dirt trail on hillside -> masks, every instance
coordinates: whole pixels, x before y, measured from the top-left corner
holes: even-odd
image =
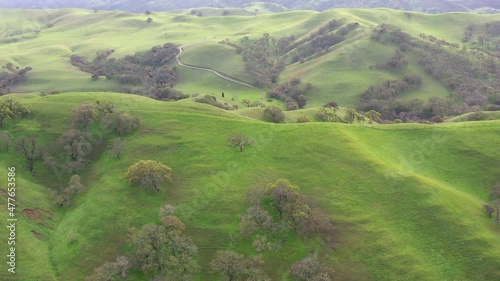
[[[195,69],[212,72],[213,73],[218,76],[228,81],[252,88],[256,89],[258,88],[252,85],[238,80],[230,77],[215,70],[205,67],[203,67],[191,65],[186,64],[181,61],[180,57],[183,52],[183,47],[185,46],[180,46],[179,48],[178,46],[179,53],[176,57],[177,62],[180,66],[188,68]]]

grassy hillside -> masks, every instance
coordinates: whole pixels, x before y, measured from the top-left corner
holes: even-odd
[[[61,10],[0,10],[1,18],[4,23],[0,29],[0,50],[4,55],[0,60],[0,64],[11,63],[16,65],[33,67],[33,71],[29,73],[27,82],[14,87],[14,92],[53,91],[118,91],[122,87],[114,80],[101,79],[90,82],[90,76],[70,64],[69,59],[72,54],[93,57],[96,52],[114,49],[113,58],[148,50],[153,46],[170,42],[180,45],[187,45],[183,58],[187,63],[212,68],[245,81],[251,80],[240,56],[228,47],[217,42],[227,39],[237,43],[247,35],[252,41],[267,32],[276,37],[294,35],[298,38],[306,36],[333,19],[345,22],[358,22],[361,26],[349,35],[347,40],[329,49],[327,54],[318,57],[302,64],[298,62],[287,66],[281,76],[282,81],[294,77],[300,77],[303,82],[311,82],[315,88],[308,96],[308,106],[313,107],[334,100],[344,106],[356,104],[362,92],[370,85],[376,85],[387,79],[398,79],[411,72],[424,78],[422,88],[406,94],[402,98],[426,98],[432,96],[446,97],[449,91],[424,71],[417,63],[418,58],[409,56],[409,69],[398,73],[369,69],[370,65],[386,62],[395,49],[373,42],[369,37],[372,29],[382,23],[388,23],[399,27],[413,36],[423,33],[454,43],[460,43],[464,28],[472,22],[479,24],[497,20],[500,16],[490,15],[459,14],[431,15],[412,13],[410,19],[404,12],[381,9],[374,10],[338,9],[320,13],[312,11],[296,11],[247,17],[229,15],[225,16],[201,17],[192,14],[152,13],[153,22],[147,24],[147,15],[137,15],[120,12],[100,12],[72,9]],[[179,89],[191,94],[204,89],[215,92],[224,91],[219,85],[228,82],[214,75],[210,78],[193,80],[188,77],[204,75],[193,69],[182,69],[181,80],[187,84],[178,85]],[[252,100],[257,100],[264,90],[256,90],[251,93],[247,88]],[[137,39],[130,41],[130,35]]]
[[[41,97],[35,94],[14,95],[32,108],[33,115],[27,119],[6,123],[4,128],[16,136],[37,135],[47,144],[69,129],[71,109],[81,102],[99,99],[113,101],[119,111],[125,111],[141,117],[141,130],[126,139],[127,151],[121,161],[104,154],[96,154],[95,163],[81,175],[87,189],[67,210],[53,207],[46,188],[60,183],[41,172],[33,178],[23,169],[23,161],[14,153],[1,153],[1,169],[14,165],[19,169],[19,267],[18,280],[81,280],[96,267],[128,250],[125,245],[127,230],[156,220],[159,208],[167,202],[178,207],[178,215],[187,225],[187,232],[199,247],[202,270],[195,280],[218,280],[209,272],[209,263],[216,250],[232,248],[239,252],[255,254],[250,241],[243,240],[232,247],[229,237],[238,233],[240,216],[244,210],[245,193],[250,187],[268,184],[279,178],[289,179],[329,214],[336,224],[335,250],[327,255],[336,272],[336,280],[495,280],[500,274],[500,230],[481,211],[492,185],[500,180],[498,170],[500,155],[498,151],[500,122],[496,121],[432,125],[365,126],[319,123],[277,125],[259,122],[225,111],[187,101],[167,103],[131,95],[86,92]],[[157,160],[171,166],[174,176],[165,193],[153,194],[126,183],[123,177],[127,167],[141,159]],[[266,272],[275,280],[289,280],[288,271],[293,262],[307,255],[309,245],[291,235],[284,249],[275,254],[264,254]],[[226,146],[226,137],[235,132],[242,132],[257,139],[257,143],[242,153]],[[50,211],[40,222],[31,221],[21,214],[22,209]],[[139,272],[132,272],[131,280],[144,280]],[[42,234],[41,240],[35,239],[31,230]],[[0,183],[5,187],[5,177],[0,177]],[[8,276],[4,271],[1,278],[8,280]]]
[[[236,52],[232,47],[227,46],[210,42],[208,43],[203,43],[185,46],[186,53],[181,56],[182,62],[187,64],[210,68],[238,79],[249,83],[253,82],[252,78],[246,70],[244,60]]]
[[[325,211],[336,225],[332,246],[306,241],[291,232],[280,252],[264,252],[265,270],[272,280],[291,280],[290,265],[320,249],[324,259],[335,271],[335,280],[497,280],[500,276],[500,228],[482,212],[491,187],[500,182],[500,142],[498,113],[484,113],[488,121],[468,122],[475,113],[459,116],[440,125],[400,124],[395,125],[322,123],[291,124],[304,114],[314,121],[318,107],[330,101],[339,102],[339,116],[346,115],[346,107],[356,105],[363,91],[388,79],[400,79],[407,74],[418,74],[423,80],[422,88],[402,94],[401,99],[447,97],[450,91],[418,64],[419,57],[407,53],[408,68],[398,72],[377,69],[374,65],[386,62],[397,48],[370,40],[371,32],[378,25],[388,22],[415,37],[422,33],[470,48],[477,41],[461,42],[465,28],[472,23],[479,25],[500,20],[500,16],[458,13],[435,15],[380,9],[336,9],[323,12],[309,11],[267,13],[265,4],[255,3],[246,10],[203,8],[200,15],[189,10],[166,13],[138,14],[71,9],[57,10],[0,10],[0,65],[32,66],[26,81],[12,86],[12,95],[30,107],[33,114],[21,120],[7,120],[0,130],[12,133],[15,139],[25,136],[37,136],[43,145],[49,145],[70,128],[72,110],[81,102],[104,100],[113,102],[117,109],[141,118],[140,130],[124,138],[128,148],[120,160],[109,155],[107,146],[112,136],[96,124],[90,130],[94,148],[90,157],[91,165],[80,174],[87,191],[77,196],[73,204],[66,208],[55,207],[49,190],[67,185],[68,178],[59,178],[38,162],[35,177],[25,171],[23,158],[13,149],[8,153],[0,149],[0,170],[14,165],[18,171],[18,274],[15,279],[4,271],[0,275],[1,280],[83,280],[97,267],[119,255],[130,253],[127,237],[131,230],[158,220],[159,209],[166,203],[177,206],[177,216],[187,225],[187,233],[198,247],[200,270],[194,280],[219,280],[209,267],[216,250],[229,249],[251,256],[256,255],[251,239],[238,238],[241,216],[246,210],[246,192],[254,186],[265,186],[281,178],[296,184],[312,203]],[[226,80],[208,71],[181,67],[173,59],[169,67],[176,65],[178,76],[174,89],[190,94],[215,95],[218,102],[239,105],[240,109],[229,111],[194,102],[195,96],[175,102],[161,102],[143,96],[118,94],[123,86],[114,79],[101,78],[94,80],[69,62],[72,55],[94,57],[97,52],[113,49],[112,58],[120,58],[169,42],[185,47],[181,59],[184,63],[214,70],[248,83],[254,82],[241,55],[234,47],[218,43],[227,39],[236,44],[258,39],[266,32],[276,38],[293,35],[299,40],[317,31],[334,18],[343,24],[358,22],[360,27],[347,34],[345,40],[313,58],[293,63],[289,57],[278,83],[297,77],[304,83],[312,83],[306,108],[285,112],[286,124],[265,123],[263,107],[246,108],[241,101],[247,99],[285,108],[285,102],[265,99],[266,89],[254,88]],[[158,160],[173,168],[173,178],[162,193],[154,194],[130,185],[124,178],[127,168],[141,159]],[[227,137],[240,132],[257,141],[242,152],[227,146]],[[129,280],[144,280],[154,277],[132,270]],[[6,220],[5,193],[2,188],[1,218]],[[57,91],[64,93],[41,97],[39,91]],[[6,176],[0,176],[0,186],[6,186]],[[7,237],[7,229],[2,227],[0,236]]]

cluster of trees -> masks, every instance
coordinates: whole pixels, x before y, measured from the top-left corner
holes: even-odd
[[[73,200],[76,195],[84,192],[85,188],[83,184],[81,183],[81,179],[79,175],[74,175],[72,176],[71,176],[67,187],[64,188],[61,193],[56,193],[54,201],[56,205],[63,207],[64,206],[70,206]]]
[[[485,33],[490,36],[493,37],[500,37],[500,21],[497,21],[493,22],[489,22],[485,24]]]
[[[403,55],[400,50],[396,50],[393,55],[389,60],[389,61],[383,64],[376,64],[377,69],[381,69],[393,71],[397,71],[401,70],[406,69],[409,63],[409,62]]]
[[[298,187],[285,180],[279,180],[263,188],[253,188],[248,191],[247,201],[250,205],[242,217],[240,225],[241,235],[246,239],[254,237],[253,246],[259,255],[247,257],[232,250],[218,250],[210,263],[211,269],[225,280],[242,281],[258,280],[263,281],[271,280],[263,271],[264,263],[260,254],[269,251],[279,252],[291,230],[310,242],[319,239],[328,245],[334,233],[334,225],[326,213],[308,203],[308,199],[300,194]],[[200,270],[197,261],[198,249],[191,239],[183,233],[186,226],[175,214],[175,208],[168,204],[160,209],[159,217],[161,224],[155,223],[146,224],[140,229],[132,229],[129,236],[130,252],[127,256],[118,256],[115,261],[105,263],[96,269],[92,275],[87,277],[86,281],[101,281],[126,279],[130,269],[140,270],[146,274],[157,274],[167,280],[192,280],[193,274]],[[127,178],[132,182],[156,189],[166,178],[170,179],[170,169],[159,162],[149,161],[141,161],[128,169]],[[331,267],[318,259],[318,255],[314,254],[296,262],[292,266],[290,272],[294,280],[332,280],[333,272]],[[71,181],[68,193],[73,194],[83,186],[79,186],[79,179],[74,176]],[[270,215],[274,213],[278,216]]]
[[[384,24],[375,29],[372,38],[383,44],[397,44],[401,52],[411,52],[419,58],[418,62],[421,67],[450,90],[450,98],[431,98],[427,104],[422,100],[414,100],[405,102],[389,99],[387,103],[379,99],[370,99],[362,98],[359,108],[363,110],[374,110],[382,113],[382,118],[388,120],[401,119],[407,121],[414,121],[427,120],[431,121],[442,120],[445,116],[457,115],[472,111],[485,110],[499,110],[500,108],[495,104],[500,98],[500,61],[495,57],[476,50],[458,49],[453,46],[443,45],[437,39],[432,42],[420,40],[409,35],[394,27]],[[373,95],[373,90],[379,87],[370,87],[365,94]],[[391,96],[391,91],[384,95]]]
[[[243,99],[241,102],[246,106],[249,108],[250,107],[257,107],[261,106],[261,103],[258,101],[253,101],[253,102],[247,99]]]
[[[240,225],[240,232],[245,238],[255,237],[253,245],[257,252],[274,251],[279,251],[286,241],[287,235],[292,230],[305,239],[310,240],[318,238],[328,243],[333,236],[334,226],[328,215],[318,208],[316,208],[307,203],[307,198],[300,194],[298,187],[285,180],[279,180],[265,188],[255,188],[250,190],[247,197],[247,201],[250,205],[243,216]],[[277,219],[273,217],[271,213],[278,213]]]
[[[346,112],[344,117],[342,117],[337,114],[338,108],[338,104],[335,102],[329,102],[322,107],[317,110],[315,116],[318,121],[322,122],[347,123],[352,124],[356,121],[361,124],[366,120],[365,115],[361,114],[355,109],[351,107],[347,108]],[[370,122],[375,121],[370,119]],[[308,122],[306,121],[299,121],[302,122]]]
[[[286,102],[287,108],[289,110],[293,110],[300,109],[304,108],[307,102],[305,94],[312,88],[312,85],[309,83],[301,87],[301,80],[298,78],[294,78],[289,81],[284,82],[275,87],[268,92],[268,97],[273,98]]]
[[[277,39],[266,33],[260,38],[256,40],[250,40],[247,36],[242,40],[240,45],[234,44],[227,39],[219,42],[233,47],[242,55],[247,70],[251,75],[256,85],[268,89],[268,93],[269,97],[278,99],[286,102],[288,110],[303,108],[306,103],[306,93],[311,89],[311,85],[309,84],[299,88],[300,80],[296,78],[278,85],[277,84],[280,74],[286,65],[286,61],[290,58],[292,63],[299,60],[310,59],[315,55],[325,51],[330,47],[344,40],[346,35],[352,30],[356,29],[360,25],[357,23],[352,23],[339,28],[343,24],[336,20],[332,20],[308,36],[299,40],[293,35],[284,37]],[[258,106],[256,102],[251,106]],[[252,105],[247,102],[247,106]],[[337,30],[332,34],[331,32]]]
[[[101,281],[118,280],[115,278],[119,276],[124,279],[128,278],[129,271],[131,267],[131,264],[127,256],[118,256],[114,262],[107,262],[95,270],[93,275],[87,277],[85,281]]]
[[[1,98],[0,101],[0,129],[4,125],[4,121],[12,119],[16,119],[24,117],[30,114],[31,113],[29,109],[23,104],[17,100],[12,97],[7,97],[9,98]]]
[[[306,197],[301,194],[299,188],[288,181],[281,179],[265,187],[252,188],[248,191],[247,198],[248,207],[241,219],[240,226],[240,233],[244,239],[252,239],[255,251],[260,255],[266,252],[278,252],[285,244],[290,232],[294,232],[307,242],[320,241],[326,248],[330,247],[330,243],[334,233],[334,225],[328,215],[320,209],[313,206]],[[237,253],[226,251],[218,251],[212,263],[212,269],[225,274],[226,280],[268,280],[259,268],[261,263],[259,256],[252,258],[247,258]],[[290,272],[294,280],[332,280],[334,271],[325,263],[320,262],[316,254],[298,261],[292,265]]]
[[[215,256],[211,262],[211,267],[213,271],[220,274],[225,280],[234,281],[270,281],[271,279],[267,276],[265,274],[262,269],[264,263],[260,256],[248,257],[233,251],[227,250],[220,250],[216,252]]]
[[[341,118],[337,115],[337,112],[339,107],[337,103],[335,102],[330,102],[326,104],[323,107],[318,109],[315,115],[317,120],[323,122],[341,122]]]
[[[71,56],[71,63],[84,71],[92,74],[92,79],[97,79],[101,76],[105,76],[109,79],[116,79],[127,86],[122,89],[122,92],[138,94],[155,98],[161,100],[177,100],[189,97],[171,89],[175,84],[177,80],[177,71],[175,66],[171,68],[167,66],[176,56],[179,52],[176,45],[169,43],[162,46],[155,46],[148,51],[143,53],[136,53],[133,55],[128,55],[121,59],[109,58],[114,52],[114,49],[99,53],[91,62],[84,57],[76,55]]]
[[[464,43],[469,42],[472,38],[477,27],[477,25],[475,24],[470,24],[468,25],[467,25],[464,31],[463,37],[461,41]]]
[[[385,120],[391,120],[400,119],[404,121],[415,121],[414,118],[423,118],[424,114],[424,103],[421,99],[405,100],[399,100],[398,97],[403,93],[420,88],[422,84],[422,79],[420,76],[413,74],[404,76],[403,80],[388,80],[379,85],[369,87],[361,96],[358,109],[365,112],[372,110],[381,113],[381,117]]]
[[[154,98],[158,100],[164,101],[179,100],[184,99],[189,97],[189,95],[177,90],[171,89],[173,88],[159,88],[155,89],[152,91],[153,97]]]
[[[22,157],[26,164],[26,169],[34,176],[39,162],[62,181],[65,177],[70,179],[68,185],[53,187],[54,203],[60,207],[70,205],[74,197],[85,190],[80,178],[77,174],[86,168],[92,154],[101,152],[94,150],[94,145],[100,145],[105,142],[107,137],[114,135],[125,136],[136,130],[139,126],[139,119],[128,114],[116,112],[114,105],[110,102],[97,100],[93,103],[82,103],[73,110],[71,129],[65,132],[54,141],[44,146],[38,137],[20,137],[15,142],[12,134],[7,131],[0,132],[0,151],[9,152],[13,145],[16,151]],[[0,100],[0,115],[2,121],[8,118],[14,118],[23,116],[29,113],[28,109],[18,101],[10,97]],[[125,144],[120,138],[113,138],[108,146],[110,154],[119,159],[125,149]],[[96,121],[100,121],[101,138],[96,139],[90,129]]]
[[[244,40],[241,47],[241,53],[247,70],[251,75],[257,85],[261,87],[272,88],[277,81],[281,72],[282,72],[285,66],[284,58],[281,56],[283,51],[284,50],[278,48],[277,42],[276,38],[272,37],[266,32],[262,37],[254,41]]]
[[[303,259],[294,263],[291,268],[290,274],[298,281],[328,281],[333,280],[334,272],[332,268],[326,264],[321,261],[316,255],[311,255]]]
[[[466,27],[464,31],[464,36],[462,39],[462,43],[471,42],[474,49],[485,52],[498,58],[500,58],[500,21],[494,21],[492,22],[488,22],[483,25],[471,24]]]
[[[422,78],[415,74],[407,75],[401,80],[388,80],[383,83],[376,86],[372,85],[361,95],[360,100],[359,109],[366,111],[373,109],[378,111],[383,108],[371,108],[377,106],[373,104],[381,103],[384,107],[388,103],[393,103],[395,99],[404,93],[413,90],[420,88],[422,84]]]
[[[139,128],[140,124],[140,119],[127,113],[119,112],[115,112],[114,104],[108,101],[102,101],[98,100],[93,103],[83,103],[76,107],[73,112],[72,124],[74,129],[82,129],[85,131],[96,121],[100,121],[102,128],[106,130],[117,134],[123,136],[130,134]]]
[[[329,24],[326,27],[328,28],[322,27],[318,32],[311,34],[308,38],[307,42],[299,43],[294,51],[290,53],[292,63],[298,62],[302,63],[324,53],[328,52],[329,48],[342,42],[346,39],[346,35],[350,32],[354,30],[359,27],[359,23],[355,22],[354,23],[350,23],[338,29],[336,32],[332,33],[330,32],[333,28],[337,26],[338,22],[334,20]],[[330,27],[332,28],[330,31]],[[295,44],[291,45],[294,46]]]
[[[281,47],[285,48],[286,52],[288,52],[298,47],[299,46],[311,41],[315,39],[316,38],[323,36],[337,29],[341,26],[342,26],[342,22],[341,22],[334,19],[332,20],[331,20],[326,24],[322,26],[316,31],[309,34],[308,36],[301,39],[297,41],[295,41],[295,36],[285,37],[281,40],[286,39],[292,39],[290,43]]]
[[[284,69],[287,58],[291,57],[293,62],[310,58],[314,55],[326,50],[330,47],[345,40],[345,35],[359,26],[359,23],[350,23],[339,29],[342,23],[336,20],[332,20],[317,30],[306,37],[299,40],[293,35],[284,37],[277,39],[266,33],[260,38],[252,41],[245,37],[240,45],[232,43],[227,39],[218,43],[230,45],[236,49],[242,56],[246,66],[247,71],[251,74],[256,84],[261,87],[271,89],[278,80],[280,74]],[[337,30],[334,34],[330,32]]]
[[[285,121],[285,115],[281,109],[279,107],[275,106],[268,106],[264,111],[264,116],[267,121],[275,123],[284,123]]]
[[[426,35],[425,33],[421,33],[420,32],[419,37],[425,40],[427,40],[438,45],[443,45],[458,49],[460,48],[460,45],[456,43],[452,43],[445,41],[447,40],[437,38],[432,35]],[[406,46],[403,46],[403,50],[404,48]]]
[[[24,82],[26,79],[26,73],[32,70],[32,67],[26,67],[21,69],[18,66],[14,67],[13,63],[8,63],[4,66],[2,66],[3,71],[0,71],[0,96],[10,93],[10,89],[9,86],[12,85]]]
[[[154,273],[159,274],[168,280],[181,280],[185,281],[192,280],[192,275],[200,269],[196,260],[198,253],[198,248],[189,237],[184,234],[185,225],[178,217],[174,215],[175,208],[167,204],[160,212],[160,220],[161,224],[151,223],[145,225],[140,229],[132,229],[129,238],[131,249],[129,256],[118,256],[115,262],[108,262],[96,269],[92,275],[86,278],[87,281],[101,281],[116,280],[116,277],[127,278],[129,269],[135,269],[140,270],[146,274]]]

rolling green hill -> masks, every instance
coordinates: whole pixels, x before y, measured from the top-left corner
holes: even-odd
[[[289,268],[297,261],[315,253],[334,270],[334,280],[497,280],[500,276],[500,227],[482,211],[493,185],[500,183],[500,121],[496,113],[485,113],[488,120],[466,123],[474,113],[455,117],[442,124],[350,124],[313,122],[297,124],[296,119],[304,115],[313,120],[319,107],[333,100],[340,104],[339,115],[344,116],[369,86],[415,73],[422,77],[422,87],[402,94],[401,100],[449,96],[450,89],[420,65],[417,53],[404,53],[409,67],[400,71],[388,71],[373,66],[387,62],[398,48],[396,44],[372,40],[373,30],[385,22],[417,38],[422,32],[460,47],[488,47],[476,33],[468,42],[462,42],[465,30],[472,24],[479,26],[500,21],[499,16],[458,13],[435,15],[380,9],[336,9],[323,12],[295,11],[275,13],[235,10],[226,15],[222,9],[203,8],[202,15],[192,14],[190,10],[146,15],[73,9],[53,10],[0,10],[0,64],[34,68],[26,76],[26,80],[11,86],[12,93],[0,99],[13,97],[29,107],[33,114],[21,119],[6,120],[0,130],[10,132],[14,139],[36,136],[48,150],[60,148],[57,139],[71,128],[72,112],[81,102],[111,101],[118,112],[125,112],[140,118],[140,129],[125,138],[126,150],[121,159],[110,156],[108,145],[117,135],[94,123],[84,137],[93,144],[87,168],[79,172],[86,191],[76,196],[69,207],[56,207],[51,190],[67,186],[68,176],[59,177],[40,162],[36,163],[34,177],[27,171],[22,156],[12,147],[8,153],[0,145],[0,170],[15,166],[17,171],[17,274],[14,279],[5,269],[0,274],[0,280],[85,280],[96,268],[120,255],[130,254],[129,233],[148,223],[157,222],[160,208],[166,204],[177,206],[176,214],[186,225],[186,232],[198,247],[200,271],[195,274],[194,280],[222,280],[209,266],[217,250],[228,249],[250,256],[258,255],[251,239],[240,235],[240,222],[248,203],[246,197],[249,189],[266,186],[284,178],[297,185],[309,204],[323,210],[336,226],[330,241],[306,240],[290,230],[280,251],[263,251],[264,271],[273,280],[293,281]],[[285,124],[264,123],[264,107],[245,108],[242,100],[257,101],[285,108],[285,102],[263,98],[268,90],[243,84],[255,82],[245,63],[241,48],[268,33],[275,38],[294,35],[296,43],[320,30],[334,19],[342,26],[355,22],[360,25],[345,35],[345,40],[294,63],[292,54],[311,42],[307,41],[288,53],[278,84],[298,76],[305,83],[313,83],[304,109],[285,111]],[[181,62],[203,69],[181,67],[173,58],[167,66],[177,70],[175,89],[192,96],[175,102],[165,102],[143,96],[118,93],[124,87],[117,79],[95,78],[70,63],[72,54],[93,59],[99,51],[114,50],[110,58],[119,59],[169,42],[184,47]],[[161,193],[153,193],[128,183],[123,177],[128,167],[140,160],[157,160],[172,168],[172,179]],[[241,132],[255,141],[241,152],[227,145],[228,137]],[[218,102],[239,106],[238,110],[226,110],[193,101],[205,95],[214,95]],[[1,219],[6,220],[6,175],[0,175]],[[127,280],[148,280],[155,277],[134,269]],[[59,91],[63,93],[43,96],[40,91]],[[236,82],[217,76],[214,72],[236,78]],[[1,227],[0,237],[8,237],[7,228]],[[489,54],[487,49],[468,51]]]
[[[500,230],[481,211],[492,185],[500,180],[498,170],[500,159],[498,152],[500,123],[496,121],[434,125],[420,125],[362,126],[318,123],[279,125],[259,122],[205,105],[195,105],[188,101],[165,103],[142,97],[110,93],[67,93],[43,97],[33,94],[14,95],[32,108],[33,116],[24,120],[6,123],[5,128],[16,136],[37,135],[48,144],[69,128],[71,109],[81,102],[99,99],[113,101],[118,109],[141,117],[141,130],[126,139],[127,151],[122,159],[116,160],[105,153],[97,155],[91,167],[82,174],[87,191],[79,196],[71,207],[62,209],[53,206],[47,188],[58,182],[45,176],[42,167],[34,178],[24,171],[22,160],[14,153],[1,153],[0,165],[4,171],[8,165],[18,168],[19,264],[17,280],[81,280],[101,264],[126,251],[125,240],[128,229],[154,221],[161,206],[167,203],[177,206],[179,217],[187,224],[187,232],[199,247],[202,273],[195,280],[217,280],[215,275],[209,274],[209,262],[217,249],[231,248],[249,254],[255,254],[247,240],[231,246],[229,237],[238,233],[238,224],[244,209],[245,192],[252,186],[264,185],[283,177],[298,185],[302,191],[328,212],[336,226],[334,251],[326,256],[336,272],[336,280],[378,280],[395,279],[418,280],[481,280],[498,278],[500,259]],[[152,159],[167,163],[173,170],[174,178],[163,194],[154,194],[126,183],[123,177],[126,168],[140,159]],[[291,280],[286,277],[293,262],[307,255],[307,244],[290,236],[286,246],[276,254],[264,254],[266,272],[275,280]],[[242,131],[259,141],[242,153],[224,145],[229,134]],[[38,221],[30,220],[20,212],[25,209],[49,212]],[[131,280],[143,280],[139,272],[132,272]],[[31,231],[39,233],[42,238],[36,239]],[[4,176],[0,182],[5,185]]]
[[[4,24],[0,30],[0,51],[5,55],[0,60],[2,65],[8,62],[16,65],[33,67],[26,83],[14,87],[15,92],[50,91],[117,91],[122,88],[113,80],[100,79],[90,82],[90,77],[69,63],[70,56],[74,54],[92,57],[97,52],[113,49],[115,53],[110,57],[122,57],[168,42],[180,45],[188,45],[183,56],[187,63],[202,66],[210,66],[214,69],[245,81],[249,80],[241,58],[226,46],[216,43],[226,39],[238,43],[246,37],[255,40],[266,32],[276,37],[295,35],[298,39],[307,36],[333,19],[345,22],[358,22],[360,27],[348,34],[346,40],[328,49],[327,53],[305,62],[288,64],[281,76],[282,81],[299,76],[304,83],[311,82],[315,89],[308,94],[308,106],[318,106],[335,99],[342,106],[355,105],[363,91],[370,85],[376,85],[387,79],[398,79],[409,73],[417,74],[423,78],[423,87],[404,95],[401,99],[426,98],[432,96],[447,97],[449,90],[428,74],[418,63],[418,57],[408,54],[409,65],[407,69],[399,72],[370,70],[371,65],[384,62],[391,57],[396,47],[372,42],[370,38],[372,29],[383,23],[391,24],[416,37],[423,33],[460,45],[465,28],[472,23],[483,24],[500,20],[498,15],[448,14],[437,16],[415,13],[410,18],[403,12],[382,9],[372,10],[337,9],[320,13],[311,11],[299,11],[247,17],[241,16],[207,17],[162,13],[151,15],[154,21],[148,25],[146,15],[136,15],[120,12],[98,12],[79,10],[0,10]],[[205,80],[196,81],[184,79],[177,87],[189,94],[197,92],[220,92],[228,88],[220,85],[232,84],[214,76]],[[205,75],[196,70],[183,69],[187,76]],[[255,101],[263,90],[257,90],[253,95]],[[138,40],[129,40],[131,35]],[[464,44],[469,47],[473,42]]]

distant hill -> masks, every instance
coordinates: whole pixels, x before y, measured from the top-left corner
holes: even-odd
[[[500,1],[496,0],[443,0],[439,1],[431,0],[400,0],[396,1],[388,0],[315,0],[311,1],[307,0],[276,0],[269,4],[269,9],[264,10],[279,11],[283,10],[280,8],[276,9],[276,4],[280,5],[289,9],[309,9],[321,11],[333,8],[366,8],[385,7],[394,9],[432,13],[459,12],[495,13],[500,11]],[[77,0],[21,0],[17,1],[5,0],[0,0],[0,8],[78,8],[108,10],[119,10],[140,13],[147,11],[163,11],[203,7],[216,7],[220,8],[233,7],[241,7],[256,2],[245,0],[173,0],[169,1],[147,0],[118,0],[114,1],[108,0],[95,0],[91,1]],[[264,4],[260,1],[259,5]]]

